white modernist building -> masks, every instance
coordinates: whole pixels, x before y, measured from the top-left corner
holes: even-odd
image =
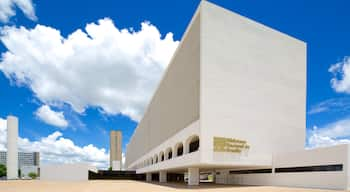
[[[145,174],[148,181],[156,178],[161,182],[167,182],[171,173],[186,174],[188,185],[199,185],[201,172],[213,172],[215,183],[253,185],[272,185],[340,189],[350,189],[349,166],[349,146],[345,145],[309,150],[305,150],[306,96],[306,43],[203,0],[199,6],[180,43],[143,117],[135,131],[127,147],[126,158],[126,168]]]
[[[12,116],[8,116],[7,119],[7,156],[6,161],[7,159],[6,167],[7,165],[7,179],[17,179],[18,177],[18,148],[17,144],[18,136],[18,121],[17,117]]]

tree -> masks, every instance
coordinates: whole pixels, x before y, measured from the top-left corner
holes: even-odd
[[[7,170],[5,165],[1,164],[0,165],[0,177],[6,176],[7,174]]]
[[[112,167],[110,167],[109,166],[108,171],[112,171]]]
[[[27,175],[33,179],[36,179],[38,175],[36,173],[32,172],[31,172]]]

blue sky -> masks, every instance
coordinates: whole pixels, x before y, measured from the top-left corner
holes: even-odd
[[[62,0],[58,1],[21,0],[22,4],[8,3],[0,4],[0,51],[2,55],[0,61],[0,118],[5,119],[10,113],[20,118],[20,136],[23,140],[23,149],[31,148],[52,134],[50,147],[60,148],[61,144],[67,146],[61,150],[77,151],[72,159],[60,159],[60,161],[77,161],[81,160],[97,162],[102,166],[107,157],[109,145],[108,135],[109,129],[123,130],[123,151],[128,142],[164,70],[171,55],[175,49],[200,1],[177,0],[166,3],[162,1],[139,1],[93,0],[75,1]],[[263,1],[253,0],[212,0],[212,2],[306,42],[307,46],[307,96],[306,117],[307,147],[321,146],[347,142],[350,138],[350,61],[346,59],[350,54],[350,27],[348,23],[350,16],[348,9],[350,2],[346,0],[328,1],[309,1],[299,0],[287,1],[267,0]],[[94,153],[85,152],[92,143]],[[49,162],[54,160],[54,155],[44,159]],[[87,157],[95,154],[99,159]],[[138,80],[130,80],[134,75]],[[120,29],[129,29],[125,33]],[[65,69],[72,73],[63,73]],[[130,90],[134,85],[138,88]],[[99,91],[98,87],[106,88]],[[112,39],[110,44],[106,39]],[[134,64],[139,61],[139,66]]]

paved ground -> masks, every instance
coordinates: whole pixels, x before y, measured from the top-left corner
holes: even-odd
[[[327,190],[306,189],[294,188],[270,187],[260,186],[262,187],[253,187],[233,186],[223,185],[207,184],[203,184],[198,187],[189,187],[183,184],[170,183],[165,185],[159,185],[159,183],[149,183],[125,180],[111,181],[98,181],[72,182],[63,182],[33,181],[25,181],[0,181],[0,192],[70,192],[141,192],[163,192],[191,191],[195,192],[199,191],[222,192],[230,191],[231,192],[297,192],[323,192]]]

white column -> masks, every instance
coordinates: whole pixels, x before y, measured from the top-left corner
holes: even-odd
[[[152,173],[146,173],[146,180],[147,182],[151,182],[152,180]]]
[[[183,150],[183,154],[185,154],[189,153],[189,142],[188,144],[186,140],[184,143]]]
[[[18,121],[17,117],[12,116],[8,116],[7,119],[7,179],[18,179],[18,150],[17,146],[18,130]]]
[[[167,182],[167,172],[165,171],[160,171],[159,174],[159,182],[163,183]]]
[[[199,168],[188,168],[188,185],[199,185],[199,181],[200,177],[199,172]]]

